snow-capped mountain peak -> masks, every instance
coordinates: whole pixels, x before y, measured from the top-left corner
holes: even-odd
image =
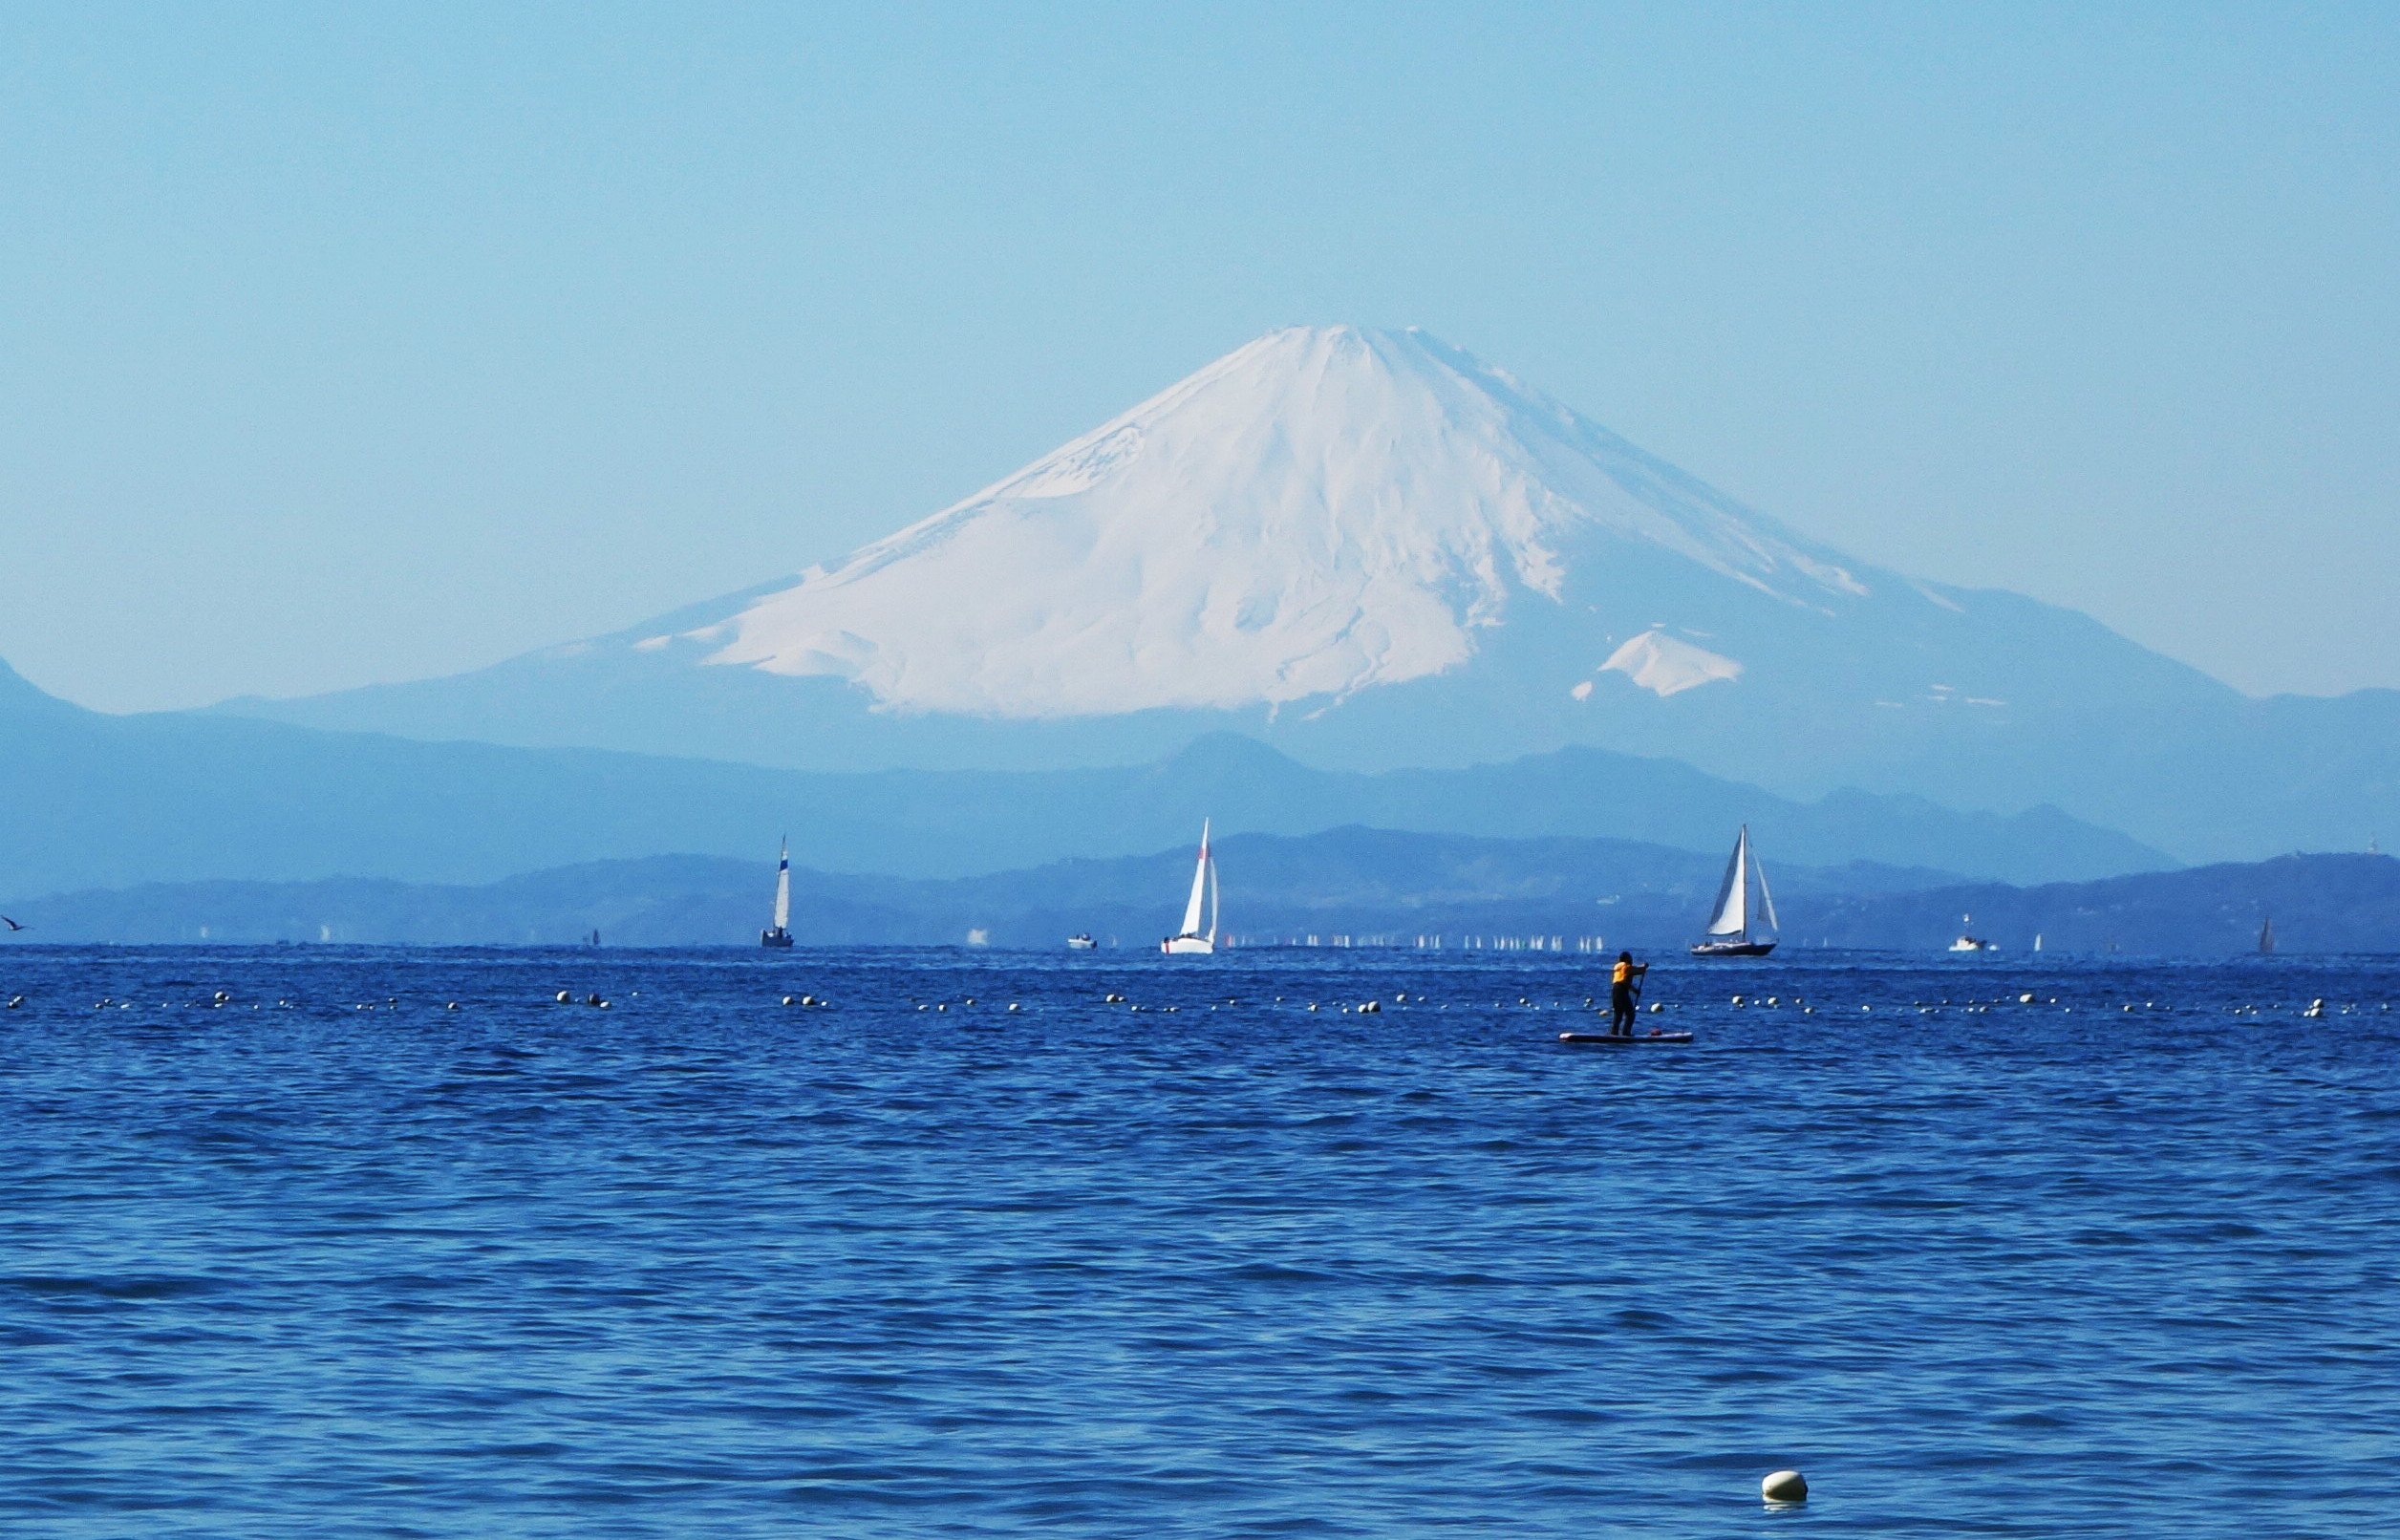
[[[1529,605],[1558,609],[1575,567],[1615,547],[1667,554],[1795,606],[1820,610],[1868,593],[1847,561],[1727,499],[1496,370],[1419,332],[1386,332],[1345,327],[1287,329],[1258,339],[983,491],[691,634],[714,664],[854,680],[884,709],[1023,718],[1094,717],[1157,708],[1232,708],[1331,697],[1454,670]],[[1739,674],[1739,663],[1662,639],[1605,664],[1663,694]]]

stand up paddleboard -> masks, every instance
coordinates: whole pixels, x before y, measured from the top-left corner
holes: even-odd
[[[1647,1044],[1687,1044],[1695,1040],[1691,1032],[1675,1032],[1654,1029],[1646,1034],[1626,1035],[1562,1032],[1557,1038],[1562,1042],[1625,1045]]]

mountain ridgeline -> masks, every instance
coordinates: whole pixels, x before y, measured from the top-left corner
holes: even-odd
[[[1662,761],[1579,748],[1468,769],[1358,774],[1312,770],[1250,738],[1217,735],[1151,765],[1037,772],[818,773],[600,751],[429,742],[204,715],[96,715],[43,695],[0,665],[0,727],[12,750],[0,758],[0,898],[171,880],[292,881],[342,875],[419,883],[484,883],[525,871],[674,851],[750,859],[788,832],[796,860],[822,869],[941,878],[1166,848],[1194,837],[1204,816],[1224,831],[1299,835],[1359,822],[1400,830],[1489,836],[1613,838],[1673,845],[1714,859],[1746,822],[1771,859],[1822,866],[1863,861],[2016,882],[2095,876],[2174,865],[2161,852],[2046,808],[2007,816],[1953,812],[1918,799],[1843,792],[1802,803]]]
[[[1672,955],[1699,933],[1720,875],[1721,859],[1634,842],[1563,839],[1498,840],[1344,827],[1297,838],[1237,834],[1217,845],[1228,930],[1239,943],[1468,948],[1626,948]],[[2400,952],[2400,861],[2361,855],[2315,856],[2021,888],[1874,866],[1769,867],[1787,947],[1943,952],[1971,911],[1976,931],[2000,945],[1964,967],[2025,965],[2042,934],[2046,957],[2130,954],[2219,957],[2255,952],[2260,926],[2271,915],[2284,953]],[[729,945],[753,952],[773,883],[773,864],[686,855],[582,865],[474,887],[345,878],[308,883],[196,883],[56,895],[20,907],[21,944],[90,942],[192,944],[577,945],[595,933],[609,946]],[[795,870],[793,928],[802,947],[888,944],[1058,948],[1065,934],[1088,930],[1105,947],[1149,953],[1177,919],[1192,853],[1186,847],[1132,857],[1073,861],[964,879],[905,879]]]

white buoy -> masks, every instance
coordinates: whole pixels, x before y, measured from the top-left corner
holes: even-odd
[[[794,1004],[794,997],[787,995],[782,996],[781,1002],[783,1006],[788,1007]]]
[[[556,1003],[569,1003],[570,996],[568,991],[562,990],[556,993]]]
[[[1650,1013],[1655,1014],[1662,1012],[1663,1008],[1662,1003],[1657,1002],[1652,1002],[1648,1008]]]
[[[1769,1473],[1762,1481],[1762,1497],[1767,1501],[1776,1503],[1797,1503],[1807,1501],[1808,1486],[1802,1473],[1796,1470],[1786,1469]]]

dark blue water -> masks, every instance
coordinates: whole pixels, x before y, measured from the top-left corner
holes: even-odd
[[[1252,952],[1209,959],[995,954],[29,950],[1,952],[0,1096],[0,1520],[26,1535],[1710,1535],[1778,1526],[1867,1534],[2359,1536],[2400,1529],[2389,1462],[2400,1419],[2400,968],[1811,962],[1661,968],[1649,991],[1695,1046],[1573,1049],[1554,1041],[1596,979],[1572,958]],[[1789,1465],[1811,1477],[1805,1508],[1765,1509],[1758,1477]]]

